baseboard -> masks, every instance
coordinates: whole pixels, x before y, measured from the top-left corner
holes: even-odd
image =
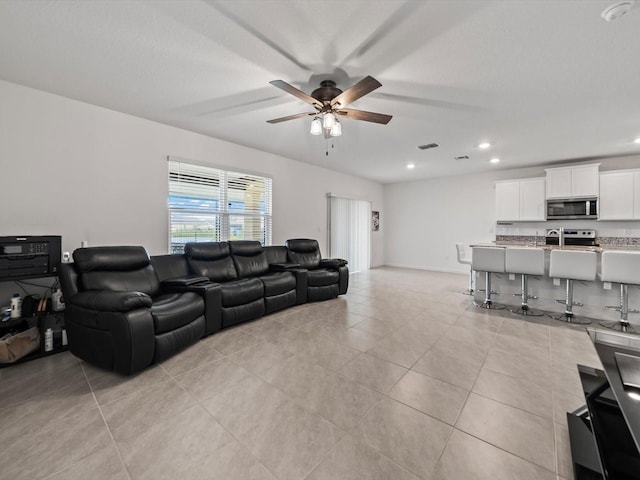
[[[468,270],[464,271],[452,269],[432,267],[418,266],[414,265],[392,264],[384,264],[379,267],[387,267],[409,269],[438,272],[441,273],[448,273],[466,275],[470,274]]]

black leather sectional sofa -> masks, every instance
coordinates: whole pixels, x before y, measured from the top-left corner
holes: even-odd
[[[258,241],[241,241],[188,243],[183,254],[149,256],[143,247],[131,246],[79,248],[73,253],[74,263],[62,264],[59,273],[66,306],[65,319],[70,351],[78,357],[92,364],[127,375],[140,371],[153,363],[162,361],[204,337],[227,327],[296,305],[335,298],[348,291],[348,262],[340,259],[322,259],[317,241],[310,239],[291,239],[283,246],[262,247]]]

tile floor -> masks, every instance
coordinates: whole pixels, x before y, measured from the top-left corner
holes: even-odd
[[[470,297],[457,293],[466,286],[467,276],[388,268],[352,275],[349,294],[336,300],[297,307],[209,337],[169,360],[127,379],[96,369],[67,353],[0,370],[0,477],[17,479],[165,479],[284,480],[389,479],[458,480],[462,479],[559,480],[572,478],[565,412],[583,404],[575,363],[601,366],[584,328],[571,328],[543,317],[528,321],[506,312],[488,313],[470,307]]]

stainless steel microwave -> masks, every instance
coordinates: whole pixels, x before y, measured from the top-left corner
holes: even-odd
[[[588,198],[553,199],[547,199],[547,220],[587,219],[598,219],[598,199],[595,197]]]

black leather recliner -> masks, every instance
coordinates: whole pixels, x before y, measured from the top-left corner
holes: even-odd
[[[263,283],[264,289],[265,313],[271,313],[306,301],[306,272],[302,269],[282,264],[270,266],[267,257],[259,241],[229,241],[231,255],[239,277],[256,277]]]
[[[298,264],[303,268],[307,269],[307,301],[311,302],[331,299],[346,293],[348,288],[349,274],[346,260],[340,259],[322,259],[320,249],[317,241],[313,239],[289,239],[285,243],[288,253],[288,261]]]
[[[233,260],[228,242],[202,242],[200,243],[186,243],[184,250],[191,272],[196,275],[206,277],[212,282],[220,283],[221,302],[222,328],[257,318],[265,314],[264,285],[262,281],[256,277],[248,278],[240,278]]]
[[[195,292],[168,292],[162,289],[145,248],[136,246],[94,247],[77,249],[73,255],[75,263],[61,265],[59,274],[66,304],[65,319],[70,351],[78,357],[98,366],[124,374],[131,374],[143,369],[152,363],[162,361],[199,340],[205,334],[204,300]]]

